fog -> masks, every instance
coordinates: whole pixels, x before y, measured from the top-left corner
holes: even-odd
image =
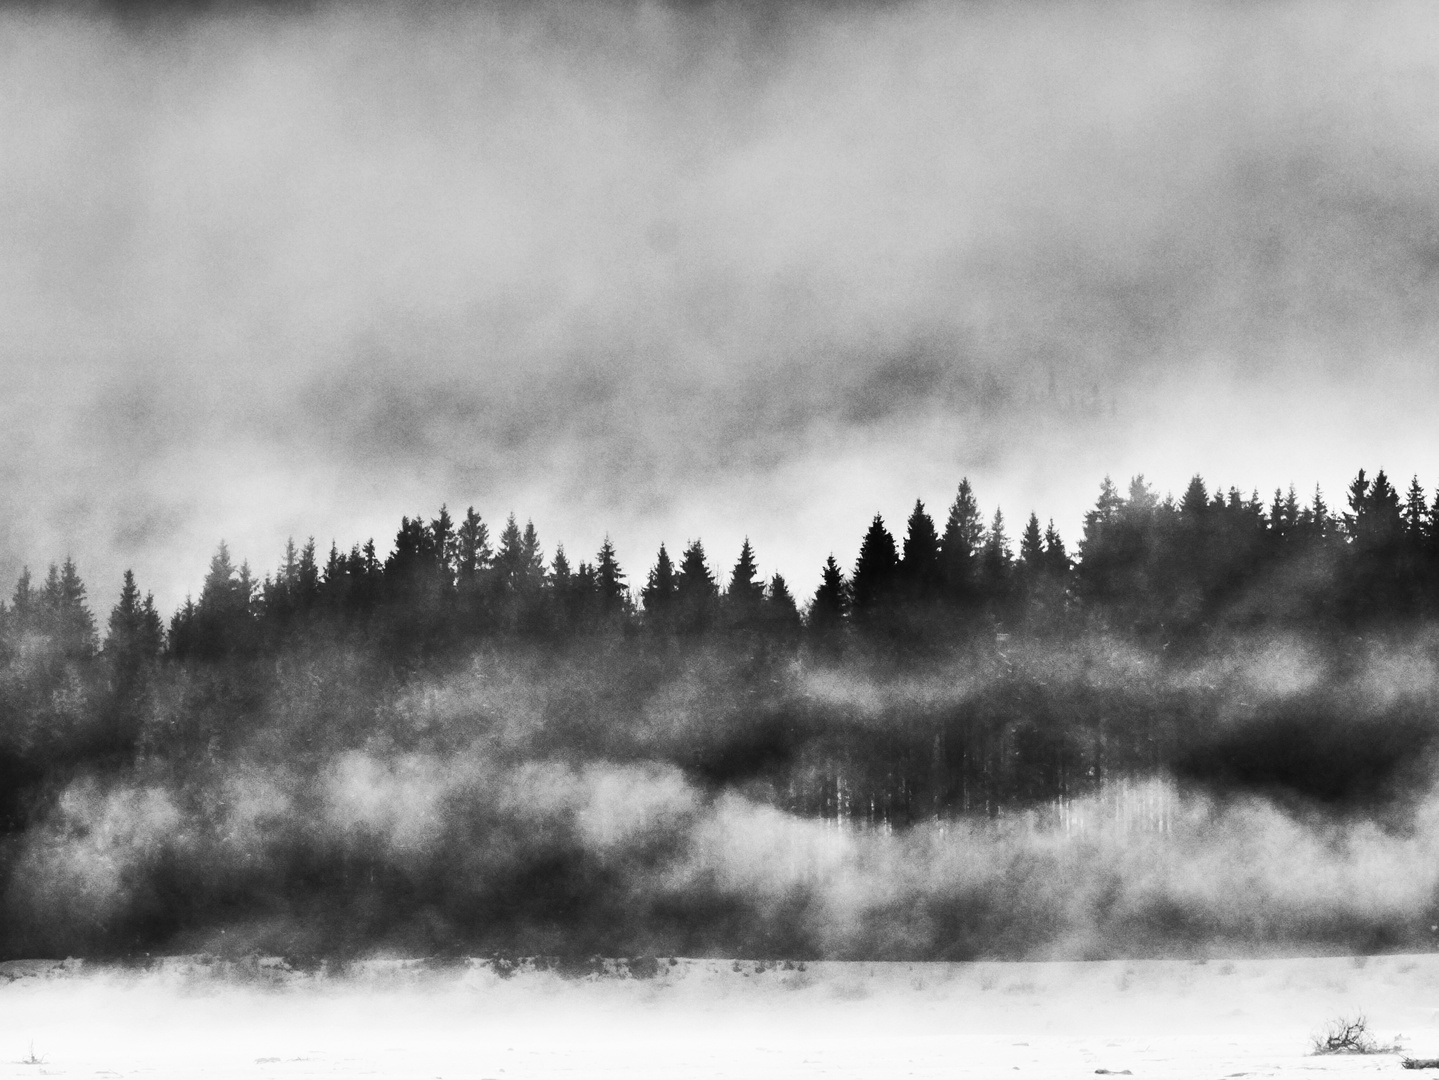
[[[1072,538],[1098,475],[1144,472],[1161,487],[1179,487],[1192,471],[1245,488],[1320,481],[1332,498],[1361,462],[1433,480],[1439,456],[1427,434],[1436,305],[1434,11],[1417,4],[907,4],[778,7],[539,3],[131,10],[37,5],[0,11],[0,306],[6,325],[0,348],[0,577],[72,552],[101,600],[130,565],[167,607],[195,587],[219,538],[260,567],[273,565],[287,535],[386,543],[400,514],[474,503],[489,520],[533,516],[546,543],[588,553],[608,531],[632,573],[693,535],[725,553],[750,534],[765,565],[808,589],[831,548],[846,562],[876,509],[895,520],[919,496],[942,508],[965,473],[1016,522],[1033,507]]]
[[[1299,637],[1239,642],[1184,663],[1167,663],[1094,635],[1071,644],[961,656],[925,671],[795,664],[745,684],[722,652],[698,653],[650,671],[602,651],[588,661],[486,651],[458,668],[369,685],[345,653],[271,662],[247,675],[192,672],[157,687],[139,721],[138,756],[57,766],[27,796],[27,827],[7,840],[2,948],[11,955],[264,954],[339,958],[372,955],[731,956],[887,960],[1056,959],[1428,950],[1439,915],[1439,792],[1434,785],[1436,654],[1432,637],[1363,642],[1341,657]],[[1010,791],[1001,805],[957,804],[927,777],[944,769],[943,743],[959,745]],[[1046,794],[1025,796],[1024,760],[1043,765],[1046,724],[1066,741],[1071,777]],[[44,731],[10,733],[19,744],[84,740],[85,732],[57,713]]]

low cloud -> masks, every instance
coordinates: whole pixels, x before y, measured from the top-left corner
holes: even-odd
[[[104,596],[127,563],[170,605],[196,583],[219,537],[262,566],[275,561],[286,535],[386,540],[400,514],[448,502],[534,515],[544,534],[588,551],[608,529],[631,564],[699,532],[727,551],[748,531],[792,579],[806,581],[829,549],[854,544],[874,509],[897,515],[917,493],[939,505],[966,471],[1016,519],[1031,506],[1072,532],[1100,474],[1144,471],[1173,486],[1196,468],[1245,486],[1338,481],[1377,454],[1398,470],[1439,470],[1388,387],[1427,401],[1439,258],[1432,177],[1439,145],[1431,108],[1433,11],[1424,5],[800,5],[759,13],[747,6],[542,4],[235,8],[125,21],[95,9],[13,7],[0,15],[1,195],[14,210],[0,229],[0,304],[7,310],[0,573],[72,553]],[[845,508],[823,504],[844,477]]]

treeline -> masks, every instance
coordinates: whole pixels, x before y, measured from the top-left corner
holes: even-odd
[[[0,622],[0,812],[17,822],[26,791],[56,770],[144,759],[180,763],[237,748],[258,736],[295,691],[280,675],[302,669],[331,698],[305,730],[306,746],[341,749],[387,726],[377,709],[406,686],[492,655],[535,664],[531,705],[554,752],[672,763],[713,787],[762,783],[772,799],[797,813],[898,823],[1072,798],[1120,774],[1217,771],[1340,801],[1381,791],[1397,761],[1428,744],[1432,717],[1406,709],[1385,739],[1351,738],[1342,717],[1370,711],[1336,682],[1273,717],[1241,769],[1214,748],[1226,696],[1192,685],[1103,674],[1115,641],[1169,668],[1287,634],[1328,650],[1332,678],[1351,678],[1359,642],[1423,629],[1439,610],[1439,517],[1416,480],[1402,498],[1382,471],[1371,480],[1362,470],[1348,488],[1346,511],[1333,514],[1318,491],[1302,505],[1292,489],[1265,501],[1233,491],[1211,494],[1196,476],[1179,499],[1159,497],[1138,477],[1123,495],[1106,478],[1073,556],[1055,530],[1031,514],[1013,545],[1001,511],[983,516],[969,482],[962,480],[941,528],[917,502],[898,541],[876,515],[847,574],[831,555],[802,609],[779,573],[764,581],[747,540],[727,574],[717,573],[697,539],[674,561],[664,545],[635,588],[607,539],[593,560],[572,564],[561,546],[546,560],[534,526],[509,517],[496,540],[473,508],[456,524],[443,507],[434,519],[405,518],[383,560],[373,541],[320,557],[313,541],[288,545],[277,568],[259,578],[220,544],[199,593],[165,621],[128,571],[101,636],[73,561],[51,567],[43,584],[23,573]],[[945,686],[978,680],[980,689],[864,706],[813,693],[811,676],[828,670],[887,687],[918,673]],[[681,684],[690,696],[664,741],[644,714]],[[1296,724],[1329,748],[1307,758],[1293,749]]]
[[[151,597],[142,598],[129,572],[105,629],[103,652],[121,670],[153,656],[194,663],[272,652],[317,639],[370,643],[403,658],[464,652],[478,641],[562,642],[596,634],[695,641],[717,633],[840,656],[850,644],[919,655],[980,632],[1051,634],[1099,626],[1144,641],[1193,642],[1212,632],[1271,627],[1312,631],[1349,630],[1429,619],[1439,612],[1439,515],[1416,478],[1402,497],[1382,471],[1370,480],[1362,470],[1347,489],[1347,510],[1334,514],[1318,490],[1302,505],[1292,487],[1266,501],[1233,490],[1211,494],[1197,475],[1179,499],[1160,497],[1138,476],[1123,494],[1106,478],[1072,555],[1053,526],[1031,515],[1013,539],[1001,510],[986,519],[967,480],[961,482],[941,528],[918,501],[898,539],[876,514],[848,573],[831,556],[821,568],[821,584],[801,607],[780,573],[763,579],[747,539],[728,573],[716,570],[699,539],[688,542],[676,561],[662,544],[642,583],[632,582],[607,539],[593,560],[573,564],[561,545],[547,561],[533,523],[521,528],[512,514],[492,544],[489,527],[472,507],[457,524],[443,507],[434,519],[405,518],[383,560],[373,540],[320,557],[314,541],[288,546],[278,567],[260,579],[220,544],[197,597],[188,599],[164,626]],[[83,661],[101,648],[76,567],[68,560],[37,586],[25,571],[8,606],[0,604],[0,647],[6,657],[39,638],[59,657]]]
[[[940,524],[917,503],[899,538],[876,516],[851,567],[826,559],[817,590],[799,603],[780,574],[763,577],[747,540],[729,568],[718,572],[698,539],[631,578],[610,542],[576,564],[512,516],[494,537],[477,513],[404,519],[389,550],[288,545],[276,569],[258,576],[220,545],[199,591],[166,620],[128,572],[114,608],[97,624],[76,566],[67,559],[36,582],[27,571],[0,612],[0,952],[131,951],[198,939],[238,919],[308,927],[318,949],[402,948],[741,952],[757,948],[822,954],[802,866],[771,911],[717,867],[708,825],[744,806],[765,805],[791,825],[816,817],[902,833],[920,824],[1024,815],[1069,830],[1080,800],[1157,775],[1219,795],[1257,792],[1310,811],[1383,816],[1429,784],[1427,763],[1439,740],[1432,673],[1439,576],[1436,511],[1415,482],[1402,497],[1384,475],[1357,475],[1338,514],[1315,495],[1210,493],[1197,477],[1179,499],[1161,498],[1137,477],[1123,494],[1106,479],[1074,552],[1033,514],[1012,540],[1003,513],[984,514],[964,481]],[[1039,942],[1046,934],[988,893],[936,901],[980,955],[991,932]],[[680,894],[648,907],[656,866],[695,874]],[[1171,813],[1160,805],[1135,811],[1161,829]]]

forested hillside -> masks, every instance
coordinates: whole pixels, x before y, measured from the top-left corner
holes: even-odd
[[[1126,830],[1166,837],[1193,795],[1215,814],[1252,798],[1291,820],[1404,834],[1429,786],[1439,659],[1439,514],[1416,479],[1402,495],[1383,474],[1358,473],[1337,513],[1319,495],[1211,493],[1197,476],[1177,500],[1134,480],[1124,494],[1105,479],[1074,552],[1032,513],[1015,531],[963,482],[942,520],[917,503],[898,535],[876,516],[851,568],[828,559],[814,595],[797,599],[779,573],[763,579],[751,546],[716,564],[698,540],[657,552],[647,572],[626,571],[608,540],[591,560],[544,549],[534,527],[511,517],[495,531],[474,511],[403,519],[390,547],[289,545],[274,570],[259,574],[219,545],[197,594],[167,619],[127,572],[118,603],[98,624],[72,561],[21,578],[0,614],[0,952],[122,954],[177,948],[264,948],[329,954],[364,951],[693,952],[892,956],[1035,955],[1086,920],[1111,920],[1110,938],[1160,950],[1208,936],[1371,944],[1407,942],[1430,917],[1430,899],[1388,912],[1293,908],[1227,917],[1221,903],[1159,893],[1117,914],[1096,897],[1129,856],[1086,852],[1086,815],[1123,790]],[[872,831],[868,858],[937,876],[908,882],[868,929],[837,940],[824,926],[827,834]],[[1087,898],[1065,919],[1054,873]],[[740,858],[731,847],[773,839]]]

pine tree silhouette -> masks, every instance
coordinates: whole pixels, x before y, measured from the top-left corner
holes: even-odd
[[[950,603],[961,612],[972,611],[980,601],[978,558],[983,545],[984,528],[978,505],[968,479],[964,477],[959,484],[955,500],[950,507],[941,544],[941,560],[945,590]]]
[[[602,625],[606,628],[613,629],[621,626],[629,612],[629,602],[628,591],[625,585],[625,574],[620,568],[611,539],[606,535],[597,557],[594,571],[599,615]]]
[[[841,640],[848,618],[850,606],[850,594],[849,585],[834,556],[830,553],[821,571],[821,581],[810,604],[808,615],[808,629],[813,640],[822,646],[837,647]]]
[[[675,611],[677,588],[676,572],[665,545],[661,543],[655,564],[649,572],[646,584],[642,590],[641,595],[644,611],[644,622],[646,627],[658,634],[665,635],[672,633],[675,627]]]
[[[677,577],[675,598],[678,626],[681,632],[689,634],[703,633],[713,625],[717,609],[718,595],[714,577],[708,567],[702,543],[698,539],[689,543],[683,553]]]
[[[747,536],[744,541],[723,597],[723,607],[726,625],[732,629],[755,629],[760,613],[760,607],[764,597],[764,584],[758,578],[753,550]]]
[[[876,514],[862,542],[851,581],[851,608],[856,627],[881,634],[893,631],[897,605],[899,558],[894,539],[885,526],[881,516]]]

